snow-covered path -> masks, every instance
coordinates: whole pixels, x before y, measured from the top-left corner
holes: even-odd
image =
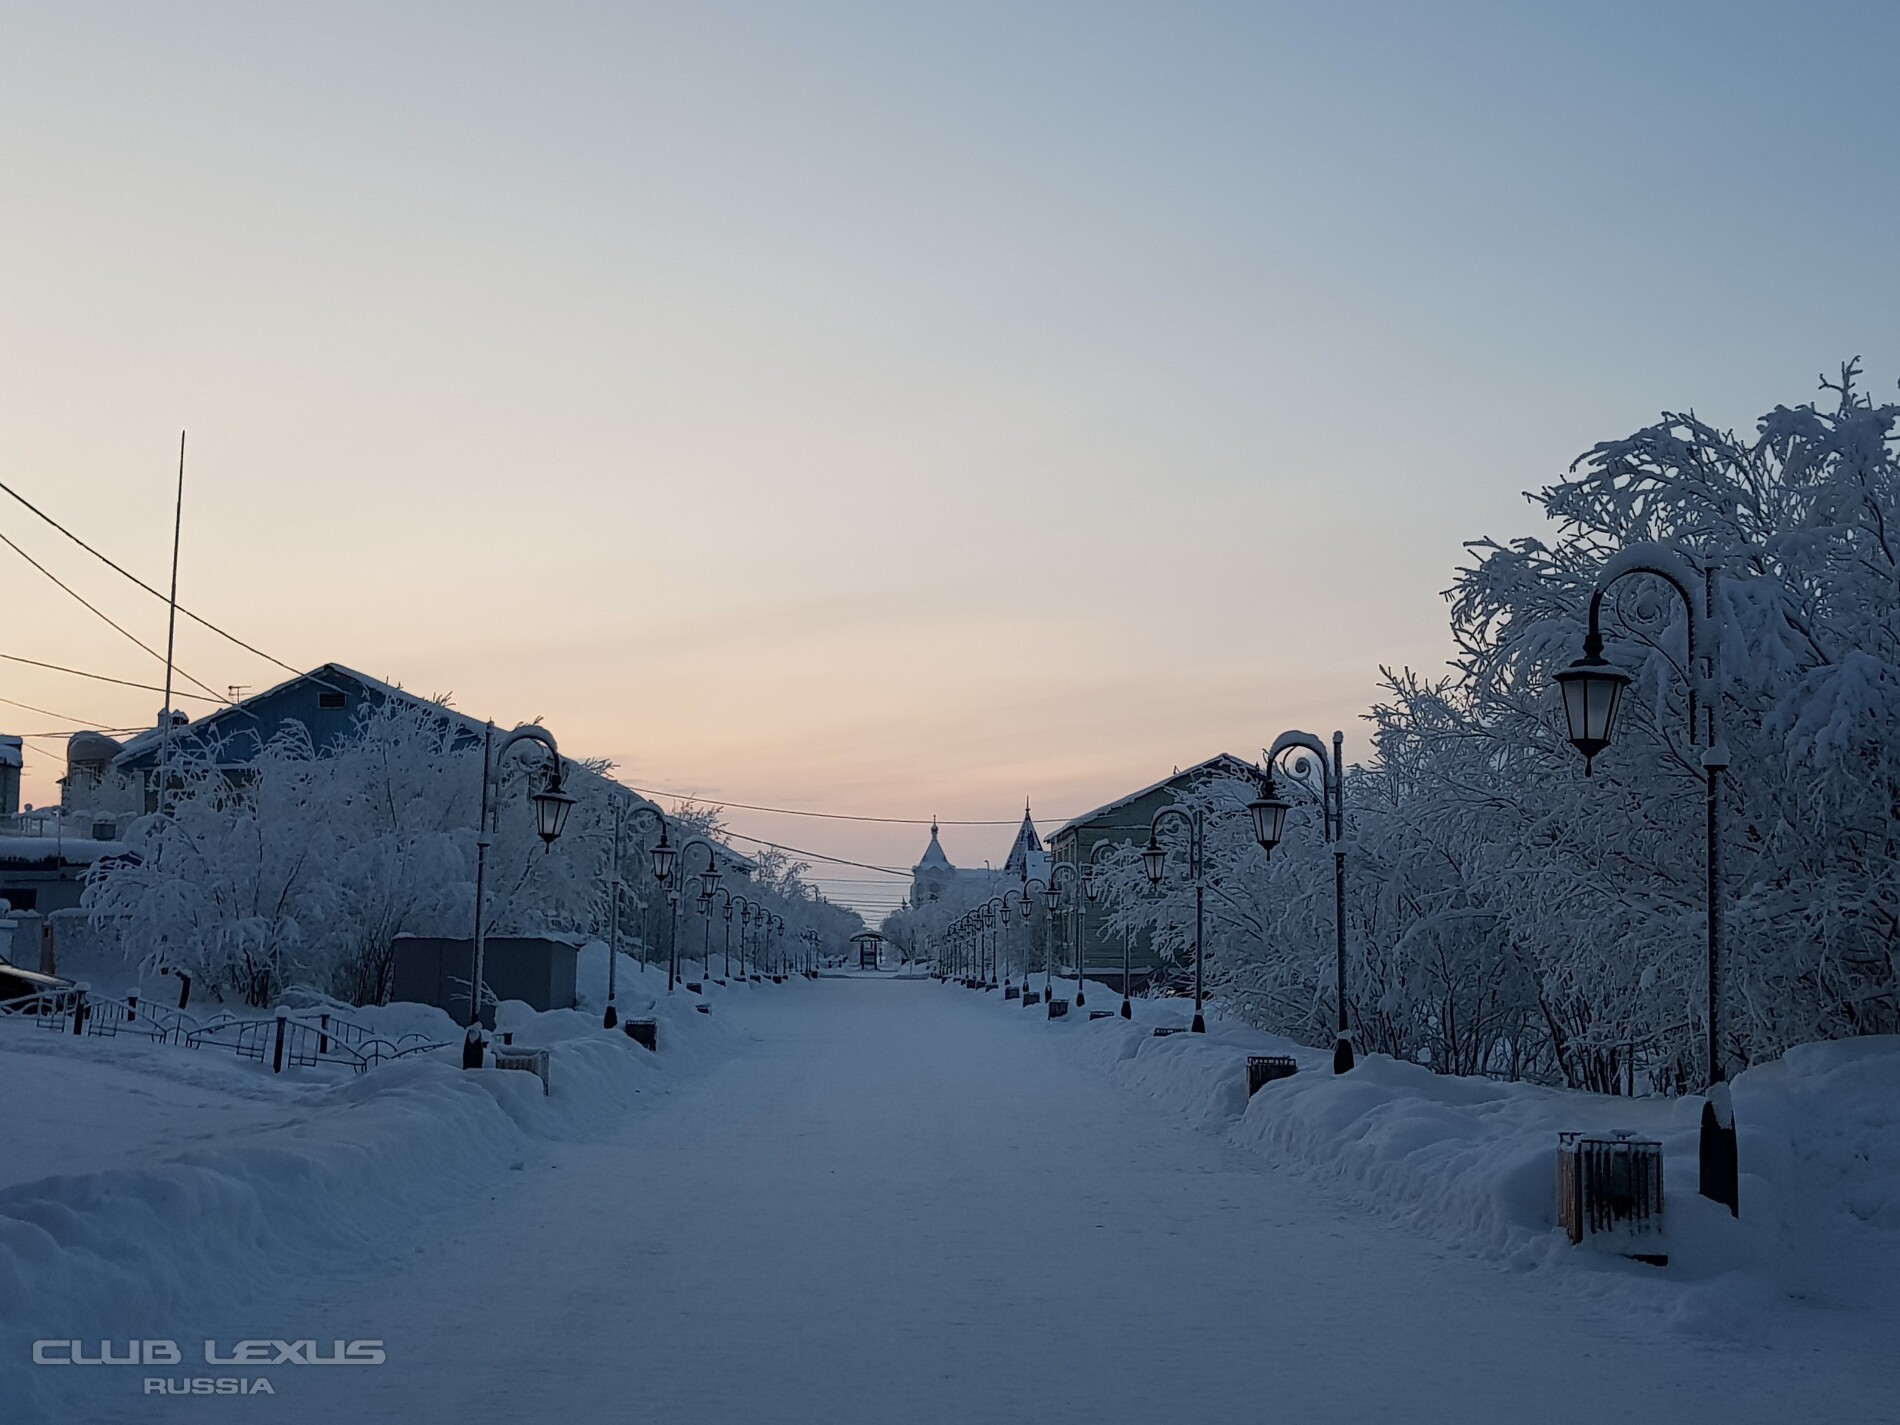
[[[1816,1399],[1839,1396],[1838,1365],[1799,1345],[1745,1351],[1655,1335],[1645,1322],[1614,1320],[1609,1305],[1563,1302],[1559,1282],[1471,1261],[1329,1201],[1319,1190],[1161,1112],[1062,1055],[1041,1019],[935,983],[829,980],[733,1013],[751,1038],[743,1051],[598,1142],[551,1147],[478,1205],[438,1216],[398,1271],[367,1261],[325,1280],[287,1283],[282,1309],[253,1314],[307,1335],[386,1338],[390,1362],[372,1370],[274,1372],[279,1398],[233,1407],[255,1420],[662,1420],[684,1422],[1200,1422],[1784,1421],[1813,1418]],[[239,1418],[209,1402],[142,1400],[126,1419]]]

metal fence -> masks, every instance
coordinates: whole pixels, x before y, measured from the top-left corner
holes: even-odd
[[[421,1033],[408,1033],[392,1039],[328,1010],[296,1016],[284,1010],[272,1017],[247,1017],[225,1012],[203,1022],[182,1011],[152,1006],[134,994],[122,998],[92,995],[83,985],[43,991],[0,1002],[0,1019],[30,1020],[40,1027],[91,1037],[143,1036],[157,1042],[199,1049],[208,1047],[229,1050],[241,1059],[270,1063],[274,1073],[285,1068],[339,1064],[361,1073],[376,1065],[447,1047]]]

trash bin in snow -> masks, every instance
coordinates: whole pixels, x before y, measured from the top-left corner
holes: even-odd
[[[1246,1061],[1247,1084],[1249,1099],[1268,1083],[1297,1073],[1297,1064],[1291,1056],[1271,1055],[1249,1055]]]
[[[1070,1002],[1066,999],[1052,999],[1048,1001],[1047,1016],[1051,1020],[1065,1017],[1069,1014]]]
[[[1573,1244],[1585,1243],[1654,1265],[1667,1265],[1668,1257],[1660,1248],[1664,1202],[1662,1144],[1626,1131],[1594,1134],[1561,1132],[1557,1161],[1557,1220]]]
[[[630,1019],[623,1022],[623,1029],[627,1036],[650,1051],[657,1051],[657,1019]]]

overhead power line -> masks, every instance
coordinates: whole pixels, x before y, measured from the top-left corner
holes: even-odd
[[[1020,818],[1000,820],[943,820],[932,818],[908,818],[834,813],[776,807],[703,797],[629,785],[629,789],[644,795],[721,809],[737,809],[818,819],[926,827],[932,825],[956,827],[1012,827],[1020,825]]]
[[[0,703],[44,716],[74,723],[83,728],[92,728],[92,720],[78,718],[11,699],[0,697]]]
[[[901,870],[831,856],[753,837],[723,829],[717,835],[783,851],[790,854],[830,863],[850,866],[908,879],[912,873],[907,870]]]
[[[142,690],[164,693],[165,689],[161,686],[141,683],[75,669],[10,654],[0,653],[0,659],[70,675]],[[225,699],[175,691],[174,696],[225,705]]]
[[[0,532],[0,541],[12,549],[56,586],[89,611],[146,653],[161,662],[165,661],[165,656],[139,638],[77,592],[7,536]],[[178,667],[180,674],[210,695],[216,692],[199,679]]]
[[[75,534],[1,481],[0,490],[75,544],[154,597],[170,602],[166,594],[147,583]],[[271,655],[180,605],[177,611],[211,632],[294,675],[306,672]]]

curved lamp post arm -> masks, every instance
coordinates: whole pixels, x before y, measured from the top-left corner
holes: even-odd
[[[556,740],[551,732],[537,724],[524,724],[518,726],[504,737],[496,749],[492,761],[494,774],[498,776],[500,767],[508,752],[521,743],[527,741],[539,742],[546,748],[558,777],[561,760]]]
[[[633,808],[629,819],[650,818],[659,830],[659,840],[650,849],[651,863],[649,868],[656,884],[663,888],[669,886],[677,852],[669,840],[670,822],[658,808],[648,803],[641,803]]]
[[[1179,818],[1187,827],[1190,845],[1190,870],[1195,893],[1194,1015],[1189,1029],[1195,1033],[1205,1033],[1204,1002],[1204,855],[1202,814],[1198,811],[1191,813],[1177,806],[1169,805],[1158,809],[1152,817],[1149,842],[1140,854],[1151,885],[1159,885],[1165,870],[1166,852],[1159,842],[1159,829],[1169,817]]]
[[[1095,843],[1089,855],[1084,882],[1084,891],[1088,899],[1095,900],[1099,893],[1096,875],[1101,862],[1115,851],[1120,843],[1104,839]],[[1129,938],[1125,933],[1122,937],[1122,972],[1120,1016],[1126,1019],[1132,1019],[1130,988],[1131,973]]]
[[[1343,838],[1343,733],[1335,732],[1331,749],[1316,735],[1304,731],[1290,730],[1279,735],[1265,754],[1263,764],[1266,780],[1265,797],[1269,799],[1275,795],[1274,772],[1283,757],[1294,751],[1308,752],[1317,758],[1321,772],[1321,798],[1324,815],[1324,839],[1331,844]]]
[[[1601,660],[1605,643],[1601,630],[1601,608],[1613,585],[1629,575],[1644,574],[1661,579],[1679,595],[1688,619],[1688,657],[1689,713],[1692,739],[1699,735],[1698,702],[1707,710],[1709,754],[1721,756],[1719,763],[1705,758],[1705,765],[1725,767],[1728,761],[1718,725],[1719,701],[1715,696],[1714,671],[1718,650],[1718,624],[1708,606],[1712,588],[1712,574],[1700,569],[1677,548],[1657,542],[1640,542],[1623,547],[1605,562],[1592,593],[1584,646],[1585,660]]]
[[[488,815],[485,834],[498,830],[500,777],[508,752],[525,743],[538,743],[547,750],[549,779],[544,790],[532,794],[537,820],[537,832],[547,849],[562,833],[569,813],[577,800],[563,789],[563,763],[554,735],[539,724],[525,724],[517,727],[503,738],[487,761],[485,793]]]
[[[707,855],[707,868],[696,877],[701,883],[698,897],[702,913],[709,913],[709,906],[715,891],[722,888],[718,865],[719,849],[705,837],[693,836],[679,847],[680,885],[684,885],[687,874],[688,853],[696,846],[704,849]]]
[[[1159,832],[1164,823],[1171,818],[1177,818],[1185,825],[1189,838],[1190,876],[1198,883],[1200,879],[1202,854],[1200,821],[1197,816],[1177,806],[1170,805],[1159,808],[1152,817],[1148,844],[1143,853],[1150,882],[1158,885],[1160,878],[1156,868],[1165,866],[1165,851],[1159,843]]]

